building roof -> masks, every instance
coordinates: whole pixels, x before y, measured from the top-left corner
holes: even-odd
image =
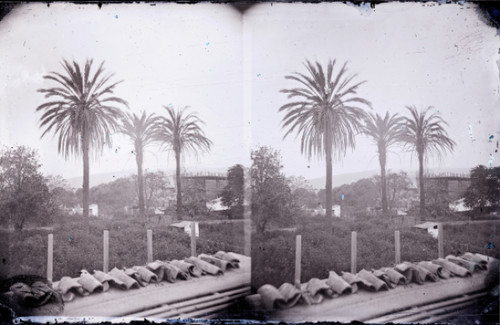
[[[498,260],[483,255],[467,253],[461,257],[449,256],[445,259],[416,263],[404,262],[393,267],[370,271],[362,270],[355,275],[345,272],[341,276],[331,272],[328,279],[311,279],[299,289],[290,284],[284,284],[278,289],[265,285],[259,288],[257,295],[247,297],[247,301],[252,301],[254,306],[261,309],[267,309],[270,320],[289,322],[309,322],[326,321],[349,322],[353,320],[372,323],[424,321],[433,317],[442,312],[442,307],[451,306],[459,301],[472,301],[489,289],[484,282],[489,269],[498,268]]]
[[[196,258],[191,257],[179,262],[184,265],[177,269],[191,268],[188,264],[195,265],[201,272],[188,273],[188,277],[181,277],[179,272],[172,273],[172,265],[180,265],[173,261],[155,261],[144,266],[121,270],[114,269],[107,273],[95,271],[93,275],[87,272],[83,272],[80,278],[71,279],[81,285],[75,287],[70,285],[62,289],[63,279],[54,283],[54,287],[61,291],[66,298],[73,296],[71,301],[66,302],[63,316],[140,317],[165,318],[182,316],[184,312],[202,310],[198,301],[212,301],[212,307],[222,305],[215,300],[221,297],[225,297],[225,304],[250,293],[250,258],[239,254],[219,252],[213,256],[201,254]],[[219,266],[206,262],[214,259],[220,260]],[[109,290],[103,292],[104,283],[108,284]],[[90,285],[91,280],[89,276],[95,279],[94,285]],[[128,280],[122,274],[130,274]]]

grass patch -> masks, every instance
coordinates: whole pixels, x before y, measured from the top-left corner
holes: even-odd
[[[103,230],[109,230],[109,268],[118,267],[131,267],[135,265],[144,265],[147,260],[147,239],[146,230],[142,221],[131,219],[112,220],[92,219],[89,232],[86,224],[81,218],[69,217],[62,220],[51,230],[24,230],[19,232],[4,230],[0,230],[0,246],[2,250],[0,276],[8,277],[18,274],[34,274],[46,277],[47,253],[47,234],[54,233],[54,270],[53,279],[58,280],[63,276],[77,277],[82,269],[90,271],[103,269]],[[243,223],[221,223],[212,225],[200,224],[200,237],[197,242],[197,252],[210,254],[220,250],[232,251],[239,253],[243,253]],[[153,230],[153,253],[154,259],[168,260],[173,259],[182,259],[190,255],[190,236],[181,230],[163,225],[152,227],[148,224],[147,228]]]
[[[267,283],[278,286],[285,282],[293,283],[294,277],[295,243],[295,235],[302,234],[302,282],[308,281],[312,277],[326,278],[330,269],[339,273],[343,271],[350,271],[351,263],[351,232],[356,230],[358,240],[357,247],[358,251],[357,264],[357,269],[369,269],[393,265],[395,257],[394,240],[394,233],[396,229],[392,222],[382,219],[372,219],[368,221],[356,221],[341,219],[335,219],[332,228],[332,221],[325,218],[308,218],[303,220],[298,224],[296,232],[270,232],[252,235],[252,287],[256,289]],[[418,261],[432,259],[437,257],[437,241],[421,230],[409,227],[400,228],[401,250],[401,259],[408,261]]]

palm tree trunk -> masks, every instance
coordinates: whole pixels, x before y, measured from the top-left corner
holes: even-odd
[[[177,195],[177,200],[176,215],[178,220],[182,220],[182,202],[181,187],[180,166],[180,150],[175,150],[176,168],[176,175]]]
[[[423,157],[424,153],[420,151],[418,152],[419,166],[419,185],[420,189],[419,193],[420,199],[420,215],[421,217],[425,215],[425,203],[424,186]]]
[[[325,206],[326,212],[326,217],[331,219],[332,215],[332,170],[333,166],[332,159],[331,147],[329,150],[327,147],[326,152],[326,189],[325,187],[326,202]]]
[[[83,163],[83,187],[82,185],[83,193],[83,217],[86,221],[88,228],[88,230],[90,233],[89,203],[90,190],[89,187],[89,137],[85,130],[85,125],[84,130],[82,136]]]
[[[379,159],[381,170],[381,183],[382,199],[381,197],[382,208],[384,215],[387,215],[388,211],[387,194],[386,173],[386,153],[384,149],[385,148],[379,148]]]
[[[141,217],[145,217],[145,212],[144,193],[144,189],[143,168],[143,157],[142,146],[138,145],[135,149],[136,149],[136,159],[138,170],[138,198],[139,212],[141,216]]]

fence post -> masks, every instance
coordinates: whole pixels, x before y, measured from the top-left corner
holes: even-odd
[[[397,229],[395,232],[395,264],[399,264],[401,261],[400,243],[400,233]]]
[[[352,231],[351,234],[351,273],[356,274],[357,272],[357,233],[356,231]]]
[[[301,250],[302,246],[301,242],[301,235],[297,235],[296,238],[296,246],[295,267],[295,276],[294,283],[297,288],[300,289],[301,285]]]
[[[442,223],[439,223],[438,226],[438,257],[440,258],[444,258],[444,250],[443,235],[444,235],[443,231],[443,227]]]
[[[103,237],[103,272],[107,273],[109,270],[109,232],[108,230],[104,230]]]
[[[53,279],[53,234],[49,234],[48,237],[48,246],[47,265],[47,278],[51,283]]]
[[[152,235],[152,231],[153,230],[149,229],[147,231],[147,263],[149,263],[153,262],[153,248]]]
[[[196,239],[195,226],[195,222],[191,222],[190,226],[191,234],[191,256],[196,256]]]
[[[251,256],[251,220],[248,216],[248,219],[244,219],[244,250],[243,254],[246,256]]]

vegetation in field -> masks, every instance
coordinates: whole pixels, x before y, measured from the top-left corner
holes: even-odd
[[[314,277],[327,279],[330,269],[337,272],[350,271],[351,265],[351,232],[356,230],[358,239],[357,264],[357,270],[365,269],[369,270],[393,265],[395,256],[394,241],[394,230],[400,230],[401,244],[401,260],[415,262],[437,258],[437,241],[424,231],[410,227],[398,229],[392,222],[379,218],[361,221],[337,219],[332,233],[331,219],[322,217],[300,219],[295,232],[279,231],[271,231],[261,234],[255,234],[252,238],[252,286],[256,289],[262,285],[268,283],[278,286],[285,282],[293,283],[295,266],[295,235],[302,234],[302,281],[305,282]]]
[[[15,148],[3,148],[0,154],[0,224],[9,225],[13,225],[16,230],[22,230],[25,224],[33,221],[50,222],[52,216],[56,211],[56,206],[54,198],[49,189],[46,178],[40,172],[40,165],[36,151],[24,146],[20,146]]]
[[[90,271],[103,269],[103,230],[109,230],[109,267],[131,267],[135,265],[145,265],[147,257],[146,239],[146,231],[143,227],[143,220],[139,218],[108,221],[92,219],[90,223],[90,232],[87,231],[87,224],[78,217],[70,217],[66,216],[60,220],[57,226],[50,230],[25,230],[21,232],[16,231],[0,230],[1,238],[8,238],[7,242],[1,241],[2,255],[8,268],[2,269],[2,276],[12,276],[18,274],[34,274],[42,276],[46,276],[47,250],[47,234],[54,233],[54,279],[58,280],[63,276],[70,276],[77,277],[82,269]],[[197,252],[211,254],[215,253],[220,250],[243,253],[243,222],[233,222],[232,223],[200,224],[200,236],[197,241]],[[153,246],[154,258],[162,260],[181,259],[190,256],[190,236],[181,229],[164,226],[157,226],[153,228]]]

